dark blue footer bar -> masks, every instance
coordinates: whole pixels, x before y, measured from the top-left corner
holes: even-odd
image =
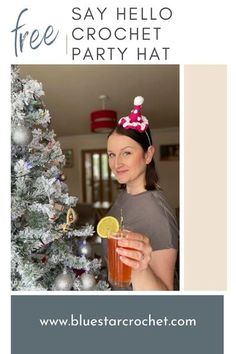
[[[92,353],[113,354],[141,354],[158,353],[171,354],[175,353],[188,354],[223,354],[223,296],[183,295],[137,295],[80,295],[76,296],[64,295],[18,296],[12,295],[12,354],[50,354],[81,353],[88,354]]]

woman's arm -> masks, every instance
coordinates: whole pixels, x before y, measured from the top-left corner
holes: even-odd
[[[134,270],[132,272],[132,280],[133,290],[173,290],[175,266],[177,254],[177,250],[172,248],[168,249],[160,250],[152,252],[151,259],[147,268],[142,271]]]

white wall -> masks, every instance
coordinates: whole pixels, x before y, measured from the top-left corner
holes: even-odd
[[[179,207],[179,164],[175,161],[159,161],[159,148],[160,144],[175,144],[179,143],[179,129],[175,127],[171,128],[165,129],[153,129],[152,132],[153,142],[156,148],[156,162],[161,185],[165,192],[172,206],[175,208]],[[70,194],[79,197],[79,201],[83,202],[82,183],[81,150],[98,148],[99,149],[106,148],[106,135],[100,134],[90,134],[86,135],[82,135],[62,137],[58,137],[62,149],[73,149],[74,159],[74,168],[64,168],[64,172],[67,177],[66,183],[68,184]]]

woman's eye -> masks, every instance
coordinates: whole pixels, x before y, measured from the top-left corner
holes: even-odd
[[[122,155],[127,156],[131,154],[131,152],[127,151],[126,151],[122,153],[124,154]]]
[[[113,158],[115,156],[114,153],[108,153],[108,158]]]

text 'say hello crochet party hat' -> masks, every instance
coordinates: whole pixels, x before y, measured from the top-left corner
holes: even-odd
[[[144,101],[144,98],[140,96],[136,96],[134,100],[134,106],[131,112],[128,116],[124,117],[123,117],[118,121],[118,125],[121,125],[123,128],[128,129],[132,129],[142,133],[143,131],[144,133],[149,126],[149,123],[146,117],[142,116],[141,112],[141,108]]]

